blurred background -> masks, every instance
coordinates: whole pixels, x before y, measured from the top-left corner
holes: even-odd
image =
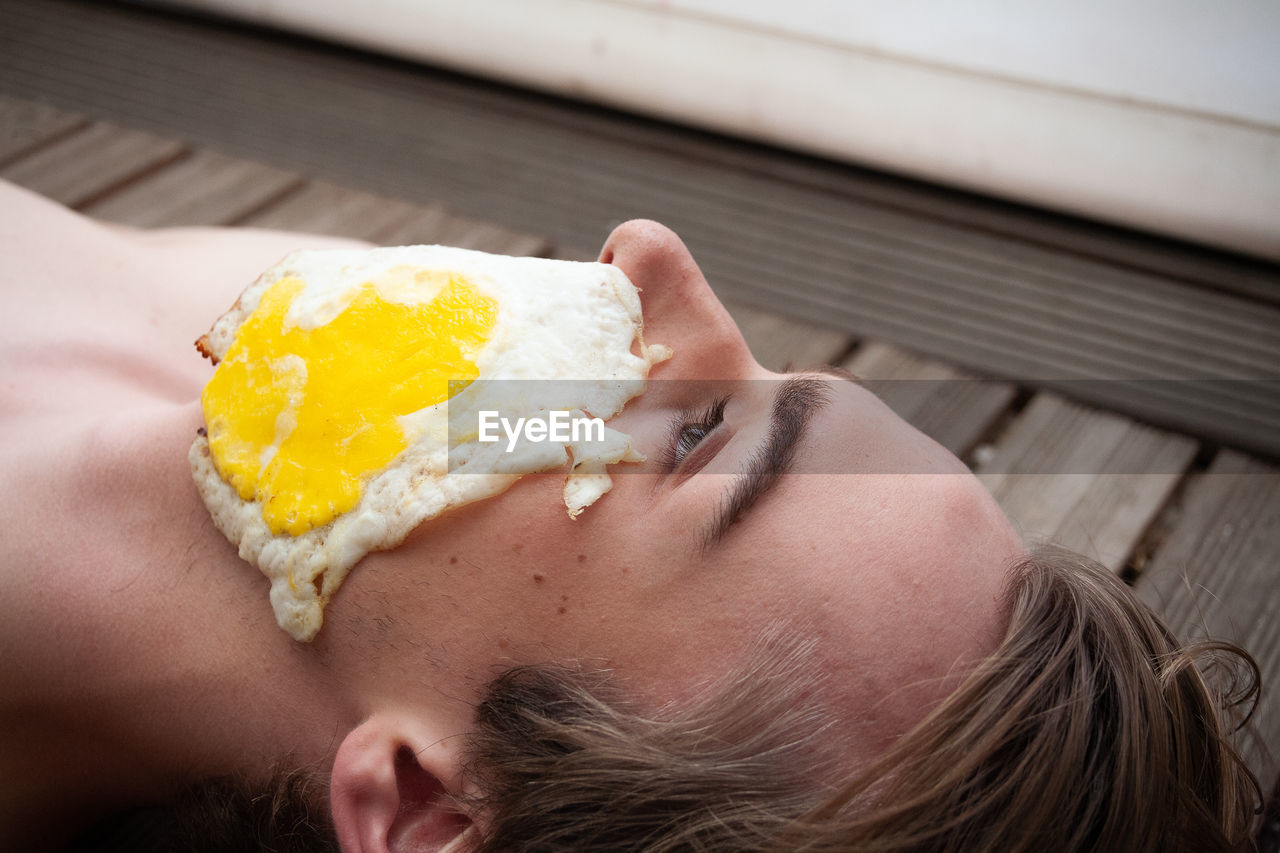
[[[507,250],[592,259],[612,226],[631,217],[657,218],[682,235],[763,361],[776,366],[848,359],[862,341],[879,341],[975,374],[1046,389],[1158,425],[1275,458],[1280,454],[1280,2],[1273,0],[940,1],[704,0],[371,0],[358,4],[320,0],[0,0],[0,95],[10,96],[6,129],[12,141],[0,174],[93,216],[134,224],[250,224],[339,231],[377,241],[464,240],[461,229],[505,229]],[[407,229],[404,203],[447,212],[466,227]]]
[[[1159,426],[1275,458],[1280,456],[1280,4],[1273,0],[1064,0],[874,3],[869,0],[484,0],[371,0],[358,4],[320,0],[0,0],[0,94],[13,97],[5,122],[13,143],[0,174],[94,216],[138,225],[235,224],[336,231],[380,242],[472,240],[485,248],[590,260],[614,224],[635,217],[657,218],[681,234],[763,362],[775,367],[848,360],[862,341],[877,341],[976,375],[1017,383],[1023,400],[1040,387]]]
[[[174,0],[182,5],[303,33],[822,156],[1280,260],[1280,5],[1272,0],[1042,0],[1030,3],[1013,0],[905,0],[895,3],[855,0],[493,0],[463,4],[441,0],[379,0],[357,4],[331,0]]]

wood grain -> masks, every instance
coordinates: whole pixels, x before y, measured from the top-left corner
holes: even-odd
[[[0,95],[0,167],[4,166],[45,143],[85,126],[89,121],[81,116],[42,103]]]
[[[1246,735],[1247,757],[1265,788],[1275,781],[1280,769],[1274,750],[1280,749],[1280,469],[1242,454],[1227,451],[1217,454],[1207,471],[1194,477],[1185,492],[1174,529],[1149,562],[1135,584],[1138,595],[1159,611],[1182,638],[1210,637],[1237,642],[1254,656],[1262,671],[1263,695],[1252,729]]]
[[[767,311],[742,303],[727,301],[725,305],[742,333],[755,359],[767,369],[779,372],[836,364],[853,344],[853,337],[844,332],[794,320],[776,312]]]
[[[551,251],[551,244],[546,238],[518,232],[504,227],[451,213],[439,206],[418,206],[413,214],[378,234],[377,241],[389,245],[440,244],[502,254],[522,256],[547,256]]]
[[[454,214],[573,246],[597,247],[614,223],[637,215],[660,219],[682,234],[720,295],[791,319],[865,339],[880,339],[982,375],[1047,385],[1067,396],[1172,429],[1280,456],[1280,384],[1223,384],[1208,394],[1193,385],[1074,383],[1099,378],[1276,378],[1280,357],[1280,267],[946,191],[895,178],[322,45],[126,7],[51,0],[38,4],[1,0],[0,74],[11,92],[47,97],[64,106],[123,118],[142,127],[424,205],[440,204]]]
[[[321,180],[312,180],[297,191],[239,221],[241,225],[348,237],[376,242],[380,235],[412,215],[418,209],[410,203]]]
[[[1157,430],[1116,414],[1083,407],[1046,392],[1038,393],[995,443],[992,455],[977,466],[977,473],[1027,541],[1051,540],[1098,560],[1114,571],[1120,571],[1195,457],[1197,444],[1191,439]]]
[[[878,341],[869,341],[862,344],[843,366],[865,381],[865,385],[901,417],[961,458],[966,458],[980,439],[987,433],[1006,410],[1017,392],[1013,383],[981,379],[940,362],[920,357],[898,347]]]
[[[94,122],[34,150],[0,170],[0,176],[69,207],[81,208],[96,199],[182,156],[186,148],[181,143],[106,122]]]
[[[145,227],[235,224],[302,184],[302,179],[293,173],[207,150],[199,150],[182,160],[83,208],[85,214],[116,223]]]

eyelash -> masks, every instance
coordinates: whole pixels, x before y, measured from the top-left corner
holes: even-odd
[[[688,411],[681,412],[672,419],[669,429],[662,460],[665,469],[671,472],[709,434],[724,421],[724,414],[729,400],[728,396],[715,399],[713,403],[694,419]]]

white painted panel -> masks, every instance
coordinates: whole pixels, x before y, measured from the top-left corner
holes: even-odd
[[[902,0],[896,3],[738,0],[485,0],[367,0],[358,6],[337,0],[189,0],[198,5],[392,53],[948,184],[1280,260],[1280,70],[1270,45],[1280,44],[1276,0],[1232,0],[1195,4],[1188,0],[1060,0],[1016,3],[1011,0]]]
[[[1280,127],[1280,3],[1275,0],[1047,0],[893,0],[786,0],[630,0],[661,15],[675,11],[806,39],[982,74],[1217,115]]]

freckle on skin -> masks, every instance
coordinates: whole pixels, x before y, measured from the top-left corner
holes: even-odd
[[[449,562],[451,564],[457,564],[459,558],[455,555],[450,557]]]
[[[557,612],[562,615],[566,613],[566,607],[562,606],[559,606]]]
[[[587,556],[584,554],[579,554],[577,558],[579,563],[585,562],[587,560]]]
[[[497,644],[499,648],[505,650],[509,648],[510,642],[505,638],[499,639]]]
[[[532,576],[535,583],[542,583],[544,580],[544,575],[535,572]]]

